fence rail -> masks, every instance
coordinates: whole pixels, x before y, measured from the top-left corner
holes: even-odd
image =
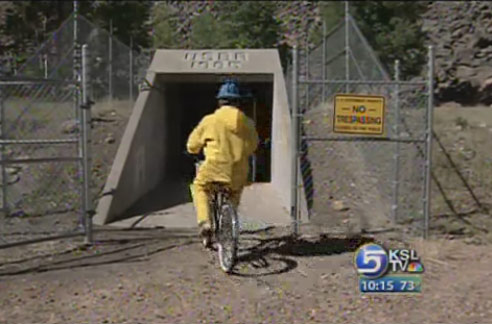
[[[35,139],[27,140],[29,139],[24,140],[20,139],[14,140],[0,140],[0,145],[30,145],[34,144],[41,145],[64,144],[76,143],[80,140],[77,138],[73,138],[69,139],[57,139],[51,140]]]

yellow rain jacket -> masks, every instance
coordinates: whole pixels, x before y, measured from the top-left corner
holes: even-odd
[[[187,144],[187,151],[193,154],[198,154],[203,147],[205,157],[205,161],[201,166],[196,177],[195,182],[206,183],[217,181],[229,183],[234,191],[240,189],[246,185],[249,169],[249,157],[256,151],[258,144],[258,135],[252,120],[248,117],[238,108],[231,106],[222,106],[213,113],[204,117],[190,135]]]

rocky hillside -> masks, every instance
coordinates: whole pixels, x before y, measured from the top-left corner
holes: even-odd
[[[436,46],[436,75],[437,79],[436,98],[438,102],[456,102],[464,105],[485,104],[492,105],[492,2],[482,1],[461,1],[448,2],[441,1],[437,2],[429,2],[429,8],[423,17],[423,29],[428,35],[428,41]],[[303,43],[310,30],[320,22],[320,11],[316,2],[297,2],[277,2],[277,10],[274,14],[280,22],[284,33],[279,43],[291,45],[299,41]],[[171,2],[182,15],[183,34],[190,28],[187,23],[192,15],[207,9],[211,5],[207,2]]]
[[[465,1],[461,2],[434,2],[430,4],[429,9],[424,17],[424,28],[428,35],[429,41],[436,46],[437,98],[439,102],[453,101],[464,105],[483,104],[492,105],[492,2],[478,1]]]
[[[319,7],[316,2],[302,1],[276,1],[275,6],[276,10],[272,13],[276,18],[281,26],[283,31],[282,37],[279,41],[279,45],[284,44],[291,45],[297,42],[305,41],[306,37],[306,33],[310,32],[314,26],[320,22],[320,16]],[[211,1],[169,1],[165,3],[171,8],[173,13],[178,13],[177,18],[178,22],[177,27],[177,34],[184,39],[188,38],[191,31],[191,18],[204,12],[210,12],[215,17],[221,14],[220,7],[215,3]]]

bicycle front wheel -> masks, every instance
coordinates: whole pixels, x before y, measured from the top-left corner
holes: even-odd
[[[218,250],[220,266],[225,273],[230,273],[235,265],[237,254],[237,250],[239,231],[239,226],[237,214],[232,204],[226,202],[219,207],[218,214]]]

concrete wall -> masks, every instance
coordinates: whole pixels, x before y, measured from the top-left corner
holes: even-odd
[[[149,91],[140,92],[124,133],[102,195],[96,210],[95,224],[103,224],[113,221],[143,196],[155,187],[163,177],[165,169],[169,166],[169,160],[166,156],[166,144],[170,139],[165,131],[166,112],[165,105],[165,92],[153,89]],[[155,82],[157,76],[153,73],[148,73],[147,78],[151,83]]]
[[[271,81],[273,76],[272,140],[271,159],[271,184],[283,206],[289,211],[291,202],[291,162],[290,116],[285,82],[277,50],[197,50],[193,51],[175,50],[157,50],[147,76],[148,80],[160,88],[140,93],[126,129],[105,187],[104,195],[97,206],[95,224],[105,224],[118,218],[137,201],[163,181],[172,181],[175,176],[182,176],[185,163],[182,154],[187,135],[205,113],[204,103],[199,96],[191,96],[184,90],[185,84],[218,83],[226,76],[232,73],[242,82]],[[305,200],[302,195],[303,215],[306,215]],[[202,106],[201,110],[196,111],[196,107]],[[207,94],[211,91],[208,87]]]

